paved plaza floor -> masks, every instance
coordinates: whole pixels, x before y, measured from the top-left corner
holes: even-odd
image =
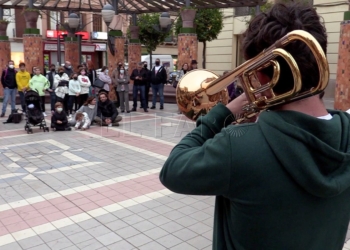
[[[1,124],[6,118],[0,118],[0,250],[30,249],[32,250],[59,249],[71,250],[76,249],[111,249],[115,250],[132,249],[150,250],[165,249],[189,250],[194,249],[211,249],[214,205],[214,197],[198,196],[190,196],[175,194],[165,188],[159,181],[159,171],[174,145],[184,136],[194,128],[195,124],[176,112],[178,107],[173,104],[166,104],[164,110],[150,110],[149,114],[141,111],[128,114],[122,113],[123,119],[119,127],[93,127],[87,131],[43,132],[38,128],[33,128],[33,134],[28,135],[24,130],[24,120],[19,124]],[[344,245],[344,249],[350,249],[350,242]],[[50,115],[45,120],[50,124]]]

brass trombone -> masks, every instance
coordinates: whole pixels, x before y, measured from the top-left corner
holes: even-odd
[[[262,52],[257,56],[241,65],[227,75],[220,77],[216,74],[208,70],[197,70],[191,71],[184,76],[180,80],[177,86],[176,93],[177,104],[184,115],[192,120],[197,120],[200,115],[205,115],[213,107],[219,103],[227,104],[229,99],[226,87],[237,79],[243,88],[248,101],[247,105],[243,107],[244,114],[237,123],[240,123],[271,107],[294,101],[321,93],[327,86],[329,79],[329,65],[325,54],[322,48],[316,39],[308,32],[301,30],[296,30],[289,33],[267,49]],[[292,55],[282,48],[296,40],[302,41],[309,47],[315,58],[319,69],[319,81],[318,85],[306,91],[301,91],[302,87],[302,78],[297,64]],[[290,91],[280,94],[276,94],[273,89],[278,83],[280,75],[280,66],[276,58],[282,57],[288,64],[291,70],[294,80],[294,86]],[[263,85],[259,83],[258,86],[253,80],[258,80],[256,73],[261,70],[272,65],[274,73],[270,82]],[[271,97],[267,97],[260,94],[268,90],[271,92]]]

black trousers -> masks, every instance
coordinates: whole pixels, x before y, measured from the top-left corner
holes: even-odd
[[[44,112],[45,112],[45,96],[41,96],[40,99],[41,97],[41,111]]]
[[[78,109],[80,109],[81,105],[82,107],[84,103],[85,103],[89,96],[89,94],[83,94],[79,95],[77,99],[78,99]]]
[[[147,107],[145,108],[149,108],[148,105],[149,101],[149,97],[150,85],[148,82],[145,87],[145,102]]]

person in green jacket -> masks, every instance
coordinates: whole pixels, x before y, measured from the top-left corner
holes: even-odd
[[[216,196],[214,218],[213,249],[222,250],[342,250],[345,241],[350,217],[350,115],[345,112],[326,109],[319,94],[261,112],[256,123],[233,125],[235,114],[242,114],[242,106],[247,104],[246,95],[241,95],[226,106],[219,104],[208,113],[197,120],[197,127],[180,141],[171,152],[160,173],[160,179],[164,186],[174,192],[183,194]],[[325,52],[327,47],[327,36],[326,31],[314,7],[294,3],[288,4],[276,3],[268,12],[259,14],[251,21],[247,30],[243,35],[242,50],[246,59],[251,59],[293,30],[305,30],[315,37]],[[285,47],[295,59],[300,69],[303,85],[302,92],[318,84],[319,76],[318,67],[313,56],[308,48],[300,42],[294,42]],[[280,59],[281,73],[279,84],[273,89],[280,94],[289,90],[294,83],[289,67]],[[268,68],[257,73],[260,83],[265,84],[271,79],[273,71]]]
[[[44,116],[47,116],[45,112],[45,92],[50,86],[50,84],[48,80],[45,76],[41,75],[41,72],[39,67],[36,67],[35,69],[35,73],[29,82],[30,88],[30,89],[35,91],[40,95],[41,99],[41,111],[42,111]]]

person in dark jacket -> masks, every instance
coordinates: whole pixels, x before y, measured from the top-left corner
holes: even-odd
[[[105,91],[101,91],[98,96],[97,114],[94,120],[98,125],[103,126],[107,126],[111,127],[112,126],[119,126],[119,121],[121,121],[123,117],[119,116],[118,117],[118,112],[113,102],[108,99],[108,95]]]
[[[71,76],[74,72],[72,68],[71,63],[70,61],[66,61],[64,67],[64,73],[65,73],[69,76]]]
[[[68,121],[66,113],[63,110],[63,105],[61,102],[57,102],[55,105],[55,111],[52,116],[51,119],[51,128],[52,128],[56,131],[70,131],[71,129],[68,125]]]
[[[4,91],[4,96],[2,110],[0,117],[4,117],[5,115],[8,102],[11,101],[11,109],[13,113],[16,109],[16,98],[17,90],[16,75],[16,71],[14,68],[14,61],[10,60],[7,67],[2,73],[1,77],[1,81]]]
[[[167,79],[167,74],[166,70],[160,63],[160,59],[157,58],[155,62],[155,68],[154,66],[151,72],[151,78],[152,96],[153,94],[152,101],[152,105],[151,109],[155,109],[156,107],[157,94],[159,93],[160,101],[160,109],[164,109],[164,84],[166,83]]]
[[[145,86],[147,82],[148,76],[148,72],[143,68],[143,64],[142,62],[138,63],[138,64],[136,69],[134,69],[130,77],[130,79],[134,81],[133,90],[133,107],[132,111],[136,111],[137,105],[137,99],[138,93],[140,90],[141,101],[144,112],[148,112],[147,107],[147,105],[145,101]]]
[[[160,174],[161,183],[174,192],[193,195],[216,196],[212,250],[230,249],[251,250],[257,249],[272,250],[307,250],[342,250],[346,239],[350,217],[350,116],[346,112],[326,109],[320,97],[321,91],[311,96],[305,96],[300,100],[280,104],[260,113],[257,122],[237,125],[231,125],[237,116],[245,114],[243,107],[249,104],[246,95],[240,95],[226,106],[219,104],[197,120],[197,127],[186,136],[182,140],[171,152]],[[327,49],[327,33],[322,19],[312,5],[294,2],[289,4],[275,3],[269,11],[258,14],[250,21],[248,29],[242,34],[241,48],[246,60],[250,60],[274,44],[283,44],[278,41],[292,31],[304,30],[317,40],[320,51],[316,50],[315,55],[325,56]],[[302,86],[299,94],[307,92],[320,84],[320,67],[309,47],[302,41],[295,41],[284,47],[296,61],[300,71]],[[293,74],[287,63],[282,58],[276,58],[280,66],[280,77],[273,93],[280,95],[286,93],[295,86]],[[274,70],[271,66],[256,72],[257,78],[263,86],[269,83],[274,75]],[[274,95],[269,90],[260,94],[270,100]]]
[[[50,84],[48,91],[50,94],[51,112],[54,113],[55,111],[56,96],[54,82],[55,75],[57,74],[55,64],[51,64],[50,66],[50,70],[51,71],[47,72],[46,76]]]

